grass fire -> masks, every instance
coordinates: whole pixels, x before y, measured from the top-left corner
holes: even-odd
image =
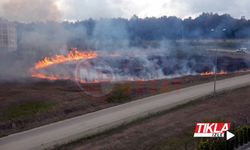
[[[213,70],[215,66],[218,68],[216,75],[226,75],[230,73],[247,71],[248,67],[241,60],[237,60],[239,64],[232,64],[228,61],[236,60],[232,57],[219,56],[219,63],[216,65],[212,60],[214,55],[197,54],[195,53],[191,55],[189,54],[184,56],[182,55],[177,57],[160,50],[155,53],[148,51],[144,53],[144,56],[140,56],[137,51],[130,53],[121,51],[120,53],[105,52],[99,53],[96,51],[83,51],[75,49],[71,49],[66,55],[57,55],[50,57],[46,57],[39,61],[30,69],[31,75],[34,78],[49,80],[74,80],[78,82],[85,83],[110,82],[139,81],[145,81],[167,79],[191,75],[194,76],[212,76],[215,74]],[[231,71],[232,65],[236,65],[235,69]],[[243,66],[239,66],[242,62]]]
[[[249,9],[243,10],[248,2],[221,2],[222,6],[227,13],[232,9],[233,16],[243,16],[239,19],[227,14],[223,14],[223,9],[218,9],[221,3],[213,0],[205,0],[200,3],[196,0],[190,0],[189,2],[168,0],[150,1],[120,0],[116,2],[112,0],[71,1],[63,0],[1,0],[0,5],[0,150],[31,150],[35,149],[92,150],[107,149],[130,150],[185,150],[191,149],[202,150],[212,150],[216,149],[225,150],[250,146],[247,142],[249,126],[240,126],[249,124],[250,104],[250,23],[247,14]],[[204,10],[217,10],[221,13],[205,13],[199,12],[204,5]],[[219,130],[218,125],[227,124],[227,129]],[[208,125],[197,128],[193,129],[197,123]],[[201,128],[209,130],[200,132]],[[218,137],[213,139],[206,139],[210,137]],[[175,12],[179,16],[172,16]]]

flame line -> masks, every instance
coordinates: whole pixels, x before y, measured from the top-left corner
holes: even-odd
[[[95,52],[81,52],[76,49],[72,49],[66,56],[64,55],[57,55],[53,57],[46,57],[42,60],[36,63],[34,68],[37,69],[41,69],[49,67],[49,66],[63,63],[74,61],[85,59],[92,59],[97,57],[97,53]]]
[[[47,75],[44,73],[38,72],[42,69],[45,69],[51,67],[49,66],[61,64],[69,62],[82,60],[87,59],[93,59],[98,57],[97,53],[95,52],[83,52],[76,50],[78,49],[73,49],[66,55],[57,55],[53,57],[46,57],[43,59],[37,62],[34,66],[30,71],[33,78],[45,79],[50,80],[73,80],[73,79],[65,77],[61,77],[56,75]]]

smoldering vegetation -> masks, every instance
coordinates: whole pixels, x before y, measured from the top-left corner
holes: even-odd
[[[54,77],[61,79],[76,79],[85,81],[91,83],[95,81],[131,81],[140,80],[144,81],[151,80],[167,79],[185,76],[200,75],[201,73],[214,71],[215,63],[215,53],[207,51],[187,51],[175,50],[172,52],[167,50],[155,49],[152,52],[152,49],[144,49],[143,52],[136,50],[131,50],[119,52],[112,52],[112,54],[109,52],[104,52],[100,53],[99,57],[93,59],[80,61],[72,63],[61,64],[46,68],[38,71],[42,73]],[[236,72],[242,70],[247,70],[249,67],[250,61],[246,59],[240,58],[236,58],[229,56],[219,55],[217,59],[217,72],[226,72],[231,73]]]
[[[249,41],[247,40],[250,36],[250,21],[243,18],[239,19],[232,18],[230,15],[221,15],[204,13],[196,18],[181,19],[176,17],[146,18],[142,19],[135,16],[130,19],[105,19],[95,20],[91,19],[83,21],[71,22],[57,22],[53,21],[25,23],[15,22],[17,29],[17,40],[18,48],[16,52],[5,52],[1,53],[1,61],[0,65],[1,73],[0,78],[10,80],[30,77],[30,70],[36,62],[45,57],[53,56],[57,54],[67,54],[71,48],[77,48],[84,51],[88,50],[102,52],[103,56],[89,62],[93,70],[85,69],[91,73],[100,72],[108,72],[117,78],[121,78],[125,79],[130,78],[156,79],[184,75],[196,74],[207,71],[212,71],[215,63],[215,56],[213,52],[209,52],[210,49],[228,49],[233,51],[242,47],[250,48]],[[228,71],[232,72],[243,69],[248,69],[249,62],[247,58],[237,58],[220,55],[218,59],[218,70]],[[73,75],[71,67],[66,67],[61,70],[59,66],[55,66],[46,71],[51,74],[68,74]],[[112,57],[112,53],[118,53],[118,57]],[[70,66],[74,68],[75,64]]]

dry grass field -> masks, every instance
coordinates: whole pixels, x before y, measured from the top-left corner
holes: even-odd
[[[55,81],[53,82],[41,80],[37,81],[32,80],[28,82],[6,82],[0,84],[0,136],[5,136],[17,132],[29,129],[50,123],[95,111],[110,107],[141,98],[186,87],[214,80],[212,76],[188,76],[174,79],[142,82],[143,81],[120,83],[116,83],[112,85],[112,91],[107,95],[99,97],[95,97],[86,94],[86,92],[94,94],[98,93],[103,88],[103,84],[95,83],[97,84],[87,84],[83,85],[83,89],[81,89],[72,81]],[[237,74],[230,74],[226,75],[220,76],[217,78],[224,78],[239,75]]]

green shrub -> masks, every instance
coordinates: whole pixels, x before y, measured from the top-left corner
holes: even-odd
[[[238,140],[239,138],[239,145],[242,146],[243,144],[243,138],[244,134],[243,136],[243,131],[241,127],[238,132],[239,134],[238,133],[239,137]]]
[[[238,148],[239,147],[239,143],[238,136],[239,138],[238,132],[235,132],[235,139],[234,137],[235,141],[234,139],[235,144],[235,148]]]
[[[111,93],[108,97],[107,100],[108,102],[121,103],[125,102],[131,99],[131,86],[128,84],[118,84],[120,85],[115,85],[112,92]]]
[[[247,133],[248,135],[248,142],[250,142],[250,127],[249,125]]]
[[[197,150],[226,150],[228,146],[227,146],[228,144],[226,140],[222,140],[221,138],[214,138],[210,139],[202,140],[198,143],[198,147]]]
[[[199,142],[197,150],[209,150],[210,149],[210,145],[212,144],[208,143],[211,141],[208,140],[201,140],[203,141]]]
[[[247,127],[243,127],[242,131],[243,129],[243,136],[244,134],[243,138],[243,142],[245,145],[248,141],[247,132]]]

